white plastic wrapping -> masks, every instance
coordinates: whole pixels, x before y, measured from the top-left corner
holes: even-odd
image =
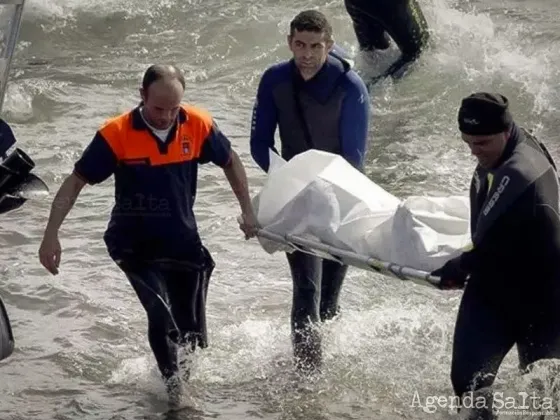
[[[343,158],[337,155],[316,150],[309,150],[286,162],[274,153],[270,151],[271,165],[266,183],[254,200],[258,221],[263,229],[282,235],[291,234],[319,241],[338,248],[419,270],[432,271],[457,254],[470,243],[469,208],[468,198],[460,196],[440,197],[413,196],[401,200],[386,191],[354,168]],[[272,253],[282,250],[282,246],[260,237],[259,242],[267,252]]]

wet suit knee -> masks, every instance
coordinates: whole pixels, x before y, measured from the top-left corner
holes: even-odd
[[[306,324],[319,321],[319,309],[321,294],[321,260],[317,257],[296,251],[287,255],[290,268],[293,286],[292,322],[294,329],[301,328]]]
[[[337,262],[328,260],[324,260],[322,270],[321,292],[320,311],[320,317],[321,321],[329,320],[338,315],[340,311],[339,302],[339,298],[343,283],[348,269],[348,265],[342,265]]]

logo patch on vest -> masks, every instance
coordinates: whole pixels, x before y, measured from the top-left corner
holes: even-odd
[[[494,206],[509,183],[510,181],[510,177],[506,175],[501,180],[496,190],[490,199],[483,211],[484,216],[487,216],[490,211]]]
[[[191,151],[191,141],[187,136],[183,136],[181,142],[182,153],[185,155],[188,155]]]

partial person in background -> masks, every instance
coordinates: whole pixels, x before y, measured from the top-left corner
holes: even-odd
[[[9,152],[16,143],[16,138],[11,126],[0,117],[0,214],[13,211],[24,205],[28,200],[30,194],[38,198],[38,194],[46,196],[48,192],[48,188],[44,182],[31,172],[35,167],[35,161],[18,147]],[[12,355],[15,345],[15,341],[8,312],[0,297],[0,360],[6,359]]]
[[[558,176],[554,162],[543,144],[513,121],[507,98],[499,94],[480,92],[463,99],[458,115],[459,128],[463,139],[478,161],[471,184],[470,195],[472,250],[462,253],[431,274],[440,276],[442,289],[462,288],[466,284],[455,325],[451,378],[456,395],[461,397],[492,385],[502,361],[513,346],[517,345],[520,366],[523,370],[540,359],[560,358],[560,229]],[[469,418],[492,419],[492,395],[487,393],[480,396],[487,399],[487,408]]]
[[[250,147],[253,158],[264,171],[269,171],[269,149],[278,154],[275,145],[275,131],[279,130],[282,157],[287,160],[309,149],[317,149],[340,155],[359,170],[363,169],[366,152],[369,118],[369,96],[364,82],[338,54],[331,54],[334,45],[332,27],[323,13],[313,10],[300,12],[292,21],[287,41],[293,55],[292,59],[269,67],[262,76],[259,85],[253,113]],[[287,253],[293,284],[293,295],[291,321],[293,349],[297,368],[306,372],[318,370],[322,363],[321,338],[315,327],[318,322],[333,318],[339,311],[339,296],[348,266],[300,252]]]
[[[401,51],[401,57],[395,62],[380,76],[368,82],[368,86],[385,77],[401,78],[409,68],[411,64],[415,62],[426,46],[429,39],[428,24],[417,0],[344,0],[345,7],[353,22],[353,26],[360,49],[365,52],[389,49],[391,37]]]
[[[6,359],[12,355],[14,348],[14,338],[9,316],[6,308],[0,296],[0,361]],[[0,157],[2,161],[6,160],[8,150],[16,143],[16,140],[12,130],[9,124],[0,118]],[[0,184],[3,186],[12,174],[4,169],[3,161],[0,174]],[[0,207],[4,207],[3,205],[6,200],[7,191],[1,191],[5,189],[0,190]],[[13,205],[9,205],[6,209],[8,211],[12,209]]]
[[[59,229],[84,186],[99,184],[114,174],[116,202],[104,238],[110,255],[128,278],[147,314],[149,343],[167,387],[171,405],[180,404],[182,388],[177,352],[180,347],[191,353],[196,347],[207,348],[206,313],[207,288],[214,266],[214,261],[200,239],[193,209],[197,188],[197,172],[199,165],[210,162],[222,168],[241,207],[243,229],[247,237],[255,236],[257,225],[249,195],[245,170],[238,156],[209,113],[199,108],[181,103],[186,86],[184,76],[175,66],[153,65],[146,70],[140,91],[142,102],[133,109],[104,123],[75,165],[73,173],[65,179],[54,199],[39,253],[41,263],[51,274],[57,274],[61,258],[61,247],[58,236]],[[189,371],[186,366],[183,379],[188,379]]]

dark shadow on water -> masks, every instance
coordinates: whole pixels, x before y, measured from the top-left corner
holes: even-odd
[[[212,418],[216,418],[216,415],[210,415],[192,407],[185,407],[177,409],[171,409],[165,413],[159,419],[166,420],[202,420]]]

